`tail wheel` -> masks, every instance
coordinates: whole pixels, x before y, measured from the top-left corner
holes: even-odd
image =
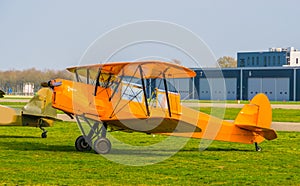
[[[98,138],[94,143],[94,151],[95,149],[96,153],[101,154],[106,154],[110,152],[111,148],[111,142],[106,138]]]
[[[257,144],[259,143],[255,142],[255,147],[256,151],[260,152],[261,150],[262,152],[262,148]]]
[[[79,136],[76,140],[75,143],[75,147],[77,151],[81,151],[82,152],[86,151],[90,151],[91,149],[90,145],[88,144],[83,136]]]

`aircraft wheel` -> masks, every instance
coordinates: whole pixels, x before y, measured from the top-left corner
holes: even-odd
[[[82,135],[78,137],[75,142],[75,147],[77,151],[81,151],[82,152],[86,151],[90,151],[91,149],[90,145],[86,142],[83,136]]]
[[[262,149],[259,145],[256,149],[256,151],[260,152],[261,150],[262,152]]]
[[[47,133],[44,133],[44,131],[41,135],[42,138],[47,138]]]
[[[96,153],[101,154],[106,154],[110,152],[111,148],[111,142],[106,138],[98,138],[94,143],[94,151],[95,149]]]
[[[256,151],[260,152],[261,150],[262,152],[262,148],[256,143],[255,142],[255,147]]]

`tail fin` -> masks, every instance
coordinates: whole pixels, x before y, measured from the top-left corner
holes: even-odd
[[[234,122],[235,125],[240,128],[247,130],[252,131],[265,138],[266,139],[271,140],[277,138],[277,136],[274,130],[270,128],[272,120],[272,109],[269,101],[266,95],[260,93],[255,96],[249,104],[245,105],[239,113]]]
[[[24,115],[30,115],[43,116],[51,118],[56,118],[57,115],[56,110],[57,109],[52,108],[52,91],[48,88],[41,88],[37,93],[22,109]]]

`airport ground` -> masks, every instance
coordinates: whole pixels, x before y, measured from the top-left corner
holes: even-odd
[[[60,112],[59,117],[67,122],[57,122],[55,126],[48,129],[48,139],[40,138],[40,129],[31,127],[0,127],[0,185],[300,185],[300,171],[299,148],[300,132],[285,132],[289,131],[295,131],[299,129],[300,123],[281,123],[273,122],[272,127],[277,130],[278,139],[270,141],[264,141],[261,145],[263,152],[255,152],[254,145],[214,141],[203,151],[199,150],[201,139],[190,139],[183,148],[173,155],[158,163],[150,163],[157,158],[163,158],[173,150],[151,151],[151,154],[113,146],[110,156],[135,163],[137,158],[152,164],[145,166],[130,166],[112,161],[91,151],[87,153],[75,151],[74,142],[80,134],[76,122],[68,122],[68,116]],[[140,133],[113,132],[110,134],[122,142],[135,146],[148,146],[162,141],[167,137],[160,135],[147,135]],[[0,103],[4,105],[21,108],[26,103],[20,103],[20,100],[14,100],[15,103]],[[229,108],[236,105],[227,104],[226,109],[238,111],[242,104],[235,108]],[[285,110],[294,113],[300,110],[291,110],[288,105],[284,105]],[[210,107],[210,105],[199,104],[203,107]],[[291,116],[282,116],[289,118]]]

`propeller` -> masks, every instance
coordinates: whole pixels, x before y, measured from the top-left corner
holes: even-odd
[[[47,82],[41,82],[41,86],[44,87],[50,87],[51,88],[56,87],[62,85],[62,82],[56,82],[53,80],[51,80]]]

